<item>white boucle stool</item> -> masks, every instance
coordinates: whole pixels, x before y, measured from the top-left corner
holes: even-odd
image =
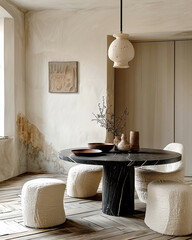
[[[66,186],[62,180],[47,178],[41,178],[32,180],[25,183],[22,189],[21,199],[24,224],[29,227],[40,228],[47,228],[55,226],[64,223],[66,219],[65,214],[63,202],[65,188]]]
[[[192,233],[192,187],[181,182],[177,182],[165,180],[165,181],[158,180],[151,182],[148,186],[148,195],[146,213],[145,218],[145,222],[148,227],[156,232],[168,235],[187,235]]]
[[[72,197],[83,198],[90,197],[96,195],[97,191],[102,175],[102,167],[98,166],[91,165],[87,165],[81,164],[83,165],[78,165],[74,167],[73,167],[69,170],[67,182],[67,194]]]

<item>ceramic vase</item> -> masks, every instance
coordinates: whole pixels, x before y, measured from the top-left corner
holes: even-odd
[[[121,140],[119,144],[118,145],[118,150],[121,151],[129,151],[130,149],[130,145],[127,140],[125,134],[122,134],[121,136]]]
[[[130,148],[131,152],[138,152],[140,148],[139,145],[139,132],[137,131],[130,131]]]
[[[113,139],[114,146],[115,144],[115,149],[118,149],[117,146],[118,148],[118,145],[121,141],[121,137],[119,136],[115,136],[114,141]]]

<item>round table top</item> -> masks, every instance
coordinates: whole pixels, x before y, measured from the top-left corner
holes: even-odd
[[[135,153],[129,152],[128,153],[116,152],[101,153],[100,155],[96,156],[78,156],[74,155],[71,151],[73,149],[68,149],[60,151],[59,154],[59,158],[63,160],[75,163],[87,164],[100,165],[114,164],[116,165],[121,164],[119,165],[132,166],[157,165],[173,163],[181,160],[181,154],[175,152],[158,149],[141,148],[139,152]]]

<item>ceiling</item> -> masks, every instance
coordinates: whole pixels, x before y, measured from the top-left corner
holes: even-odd
[[[191,13],[192,5],[192,0],[123,0],[124,15],[124,19],[129,25],[129,32],[136,33],[133,23],[131,26],[130,22],[138,22],[135,24],[141,28],[137,31],[150,32],[157,25],[159,29],[158,31],[161,32],[166,31],[163,29],[171,29],[172,32],[177,31],[176,35],[172,36],[171,35],[171,39],[183,39],[191,38],[192,34],[191,29],[192,31],[192,17]],[[67,11],[74,10],[89,10],[96,9],[100,10],[104,9],[109,10],[115,8],[119,11],[120,0],[5,0],[15,5],[19,8],[24,12],[32,11],[51,10],[63,10]],[[112,11],[106,13],[106,16],[111,13]],[[133,24],[133,29],[130,28]]]
[[[36,11],[50,9],[62,9],[66,10],[83,9],[88,9],[101,8],[105,9],[114,8],[119,8],[120,2],[120,0],[5,0],[12,3],[18,7],[23,11],[25,12],[30,11]],[[192,3],[192,0],[187,0],[184,2],[181,0],[124,0],[123,2],[123,6],[129,8],[139,9],[142,11],[142,7],[149,8],[147,7],[157,10],[162,7],[164,7],[167,9],[173,9],[173,6],[178,7],[182,4],[183,5],[187,4]]]
[[[119,1],[117,0],[7,0],[10,2],[19,7],[22,11],[26,12],[27,11],[34,11],[50,9],[63,9],[67,10],[78,9],[84,9],[101,8],[118,7],[119,5]]]

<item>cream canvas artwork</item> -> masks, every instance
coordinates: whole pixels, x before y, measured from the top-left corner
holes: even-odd
[[[49,62],[49,92],[54,93],[73,93],[77,92],[77,77],[78,73],[77,72],[78,66],[78,62],[74,61],[72,62]]]

